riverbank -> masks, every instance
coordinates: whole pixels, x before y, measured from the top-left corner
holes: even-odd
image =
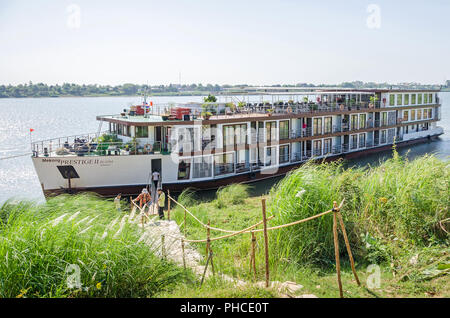
[[[272,188],[268,195],[251,197],[247,186],[235,185],[219,190],[215,198],[200,201],[195,192],[186,191],[176,199],[184,205],[201,221],[215,227],[237,231],[259,222],[261,218],[261,200],[266,198],[268,215],[273,217],[268,226],[274,226],[316,215],[331,208],[333,201],[345,200],[342,213],[362,287],[358,287],[353,277],[344,242],[339,241],[344,297],[450,297],[450,249],[449,244],[450,166],[430,155],[410,161],[394,153],[394,157],[376,167],[344,169],[339,163],[313,165],[308,164],[291,173]],[[87,195],[69,197],[61,196],[39,205],[24,202],[4,204],[0,209],[0,257],[8,261],[0,263],[0,297],[281,297],[277,291],[250,284],[240,288],[227,281],[211,277],[200,288],[199,279],[190,270],[157,257],[157,253],[141,242],[142,230],[135,224],[128,222],[129,204],[122,202],[122,212],[116,211],[112,201]],[[289,281],[302,286],[295,295],[310,294],[320,297],[338,297],[332,238],[332,215],[328,214],[304,224],[269,232],[270,281]],[[256,277],[250,265],[251,236],[246,234],[211,242],[215,271],[245,282],[263,281],[265,276],[263,234],[257,233],[256,256]],[[191,217],[184,223],[184,210],[172,206],[171,215],[188,239],[205,239],[206,229]],[[67,287],[67,264],[79,265],[82,286],[88,289],[73,290]],[[192,243],[194,248],[205,257],[205,243]],[[225,234],[212,230],[211,238]]]

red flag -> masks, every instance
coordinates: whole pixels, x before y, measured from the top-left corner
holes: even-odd
[[[30,133],[34,131],[34,129],[30,128]]]

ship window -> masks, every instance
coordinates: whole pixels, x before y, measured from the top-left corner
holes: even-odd
[[[418,94],[418,104],[422,104],[422,95],[424,94]]]
[[[417,120],[421,120],[422,118],[422,111],[423,110],[419,109],[417,111]]]
[[[363,134],[360,134],[359,137],[359,148],[365,148],[366,142],[366,136],[363,132]]]
[[[332,145],[332,139],[330,138],[326,139],[324,139],[324,153],[325,155],[331,153]]]
[[[226,154],[222,154],[216,155],[214,157],[214,173],[216,176],[219,175],[234,173],[234,153],[224,153]]]
[[[404,105],[409,105],[409,99],[410,95],[409,94],[405,94],[404,99]]]
[[[428,118],[430,118],[431,120],[432,116],[432,109],[430,109],[432,108],[428,109]]]
[[[354,134],[356,135],[351,135],[351,149],[357,149],[358,145],[358,135]]]
[[[289,145],[282,145],[284,146],[280,146],[279,155],[279,160],[280,164],[283,163],[289,162]]]
[[[381,139],[380,143],[383,144],[387,142],[386,138],[387,136],[387,132],[386,130],[382,130],[381,133]]]
[[[327,134],[331,133],[332,131],[332,117],[325,117],[324,120],[324,133]]]
[[[266,122],[266,131],[267,141],[271,141],[276,140],[276,133],[277,127],[276,122]]]
[[[416,94],[412,94],[411,97],[411,104],[416,104]]]
[[[148,138],[148,126],[136,126],[136,138]]]
[[[280,121],[279,128],[279,136],[280,140],[284,139],[288,139],[289,137],[289,121]]]
[[[360,114],[359,121],[359,128],[361,129],[365,129],[366,127],[366,114]]]
[[[315,140],[313,143],[313,155],[316,156],[321,156],[322,154],[322,140]]]
[[[182,160],[179,162],[178,173],[178,180],[188,180],[190,177],[190,172],[191,160]]]
[[[390,106],[394,106],[395,104],[395,96],[394,94],[390,94],[390,98],[389,103]]]
[[[427,119],[428,115],[428,113],[427,109],[424,109],[423,112],[423,119]]]
[[[351,118],[351,130],[356,130],[358,127],[358,115],[352,115]]]
[[[429,94],[429,102],[430,104],[433,103],[433,94]]]
[[[322,118],[314,118],[313,123],[313,133],[314,135],[318,135],[322,134]]]
[[[397,94],[397,105],[402,105],[402,99],[403,95],[401,94]]]
[[[197,157],[193,159],[193,178],[203,178],[212,177],[212,156],[204,156],[202,157]]]
[[[266,155],[265,166],[271,166],[276,164],[276,147],[267,147],[266,150]]]
[[[411,116],[410,120],[412,121],[416,120],[416,116],[415,113],[416,115],[416,110],[411,110]]]
[[[403,114],[403,121],[408,121],[409,119],[409,111],[404,111]]]
[[[66,166],[57,166],[57,168],[61,174],[64,179],[69,179],[79,178],[79,176],[74,167],[70,165]]]
[[[428,102],[428,94],[424,94],[424,104],[427,104]]]

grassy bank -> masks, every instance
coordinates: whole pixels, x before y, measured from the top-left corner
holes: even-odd
[[[360,297],[412,297],[450,296],[448,270],[450,266],[448,224],[440,222],[449,217],[450,181],[449,165],[430,155],[411,161],[395,156],[379,166],[362,169],[344,169],[340,163],[322,164],[308,164],[293,172],[274,187],[266,197],[269,213],[275,216],[270,225],[283,224],[308,217],[330,209],[334,200],[339,202],[345,198],[345,202],[342,212],[362,283],[374,273],[367,271],[369,265],[376,264],[380,267],[381,288],[373,290],[356,287],[348,262],[344,242],[340,241],[344,286],[347,296]],[[326,215],[316,220],[280,230],[269,232],[271,280],[286,281],[295,281],[305,286],[303,292],[325,297],[338,297],[335,274],[332,229],[332,215]],[[218,192],[216,200],[200,203],[192,199],[192,192],[186,202],[191,211],[205,223],[210,220],[212,226],[233,230],[242,229],[261,220],[261,197],[248,198],[246,189],[233,187]],[[250,234],[212,242],[215,266],[220,271],[238,278],[249,280],[255,279],[250,269],[249,256],[251,245]],[[188,216],[186,231],[189,238],[204,239],[207,231]],[[264,280],[264,266],[263,237],[259,234],[256,260],[258,273],[256,279]],[[173,215],[179,224],[183,224],[184,212],[177,208]],[[197,244],[200,251],[204,253],[205,244]],[[224,233],[212,231],[212,236],[220,236]]]
[[[0,297],[149,297],[171,288],[176,283],[185,279],[186,274],[178,267],[157,258],[147,246],[138,242],[140,234],[135,226],[125,222],[120,232],[123,214],[116,211],[112,202],[87,195],[82,195],[73,197],[63,196],[52,199],[42,206],[31,203],[5,203],[0,210]],[[78,285],[77,271],[80,275]]]

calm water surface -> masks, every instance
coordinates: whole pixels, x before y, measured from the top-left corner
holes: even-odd
[[[96,98],[53,98],[31,99],[0,99],[0,158],[26,153],[30,151],[30,139],[29,128],[36,129],[32,134],[33,140],[38,140],[98,131],[98,123],[95,118],[99,115],[119,113],[122,109],[134,104],[142,103],[141,97],[98,97]],[[10,198],[27,198],[42,201],[43,195],[35,172],[30,157],[26,156],[13,159],[0,160],[0,203]],[[437,141],[400,149],[400,153],[406,154],[411,158],[428,153],[434,153],[442,159],[448,160],[450,153],[450,93],[440,93],[442,104],[442,119],[439,125],[445,128],[446,133]],[[363,165],[377,163],[390,155],[390,151],[367,156],[362,159],[348,161],[350,165]],[[153,103],[202,101],[202,97],[197,96],[187,97],[152,97]],[[263,181],[255,184],[254,192],[258,194],[266,192],[273,185],[274,181]]]

